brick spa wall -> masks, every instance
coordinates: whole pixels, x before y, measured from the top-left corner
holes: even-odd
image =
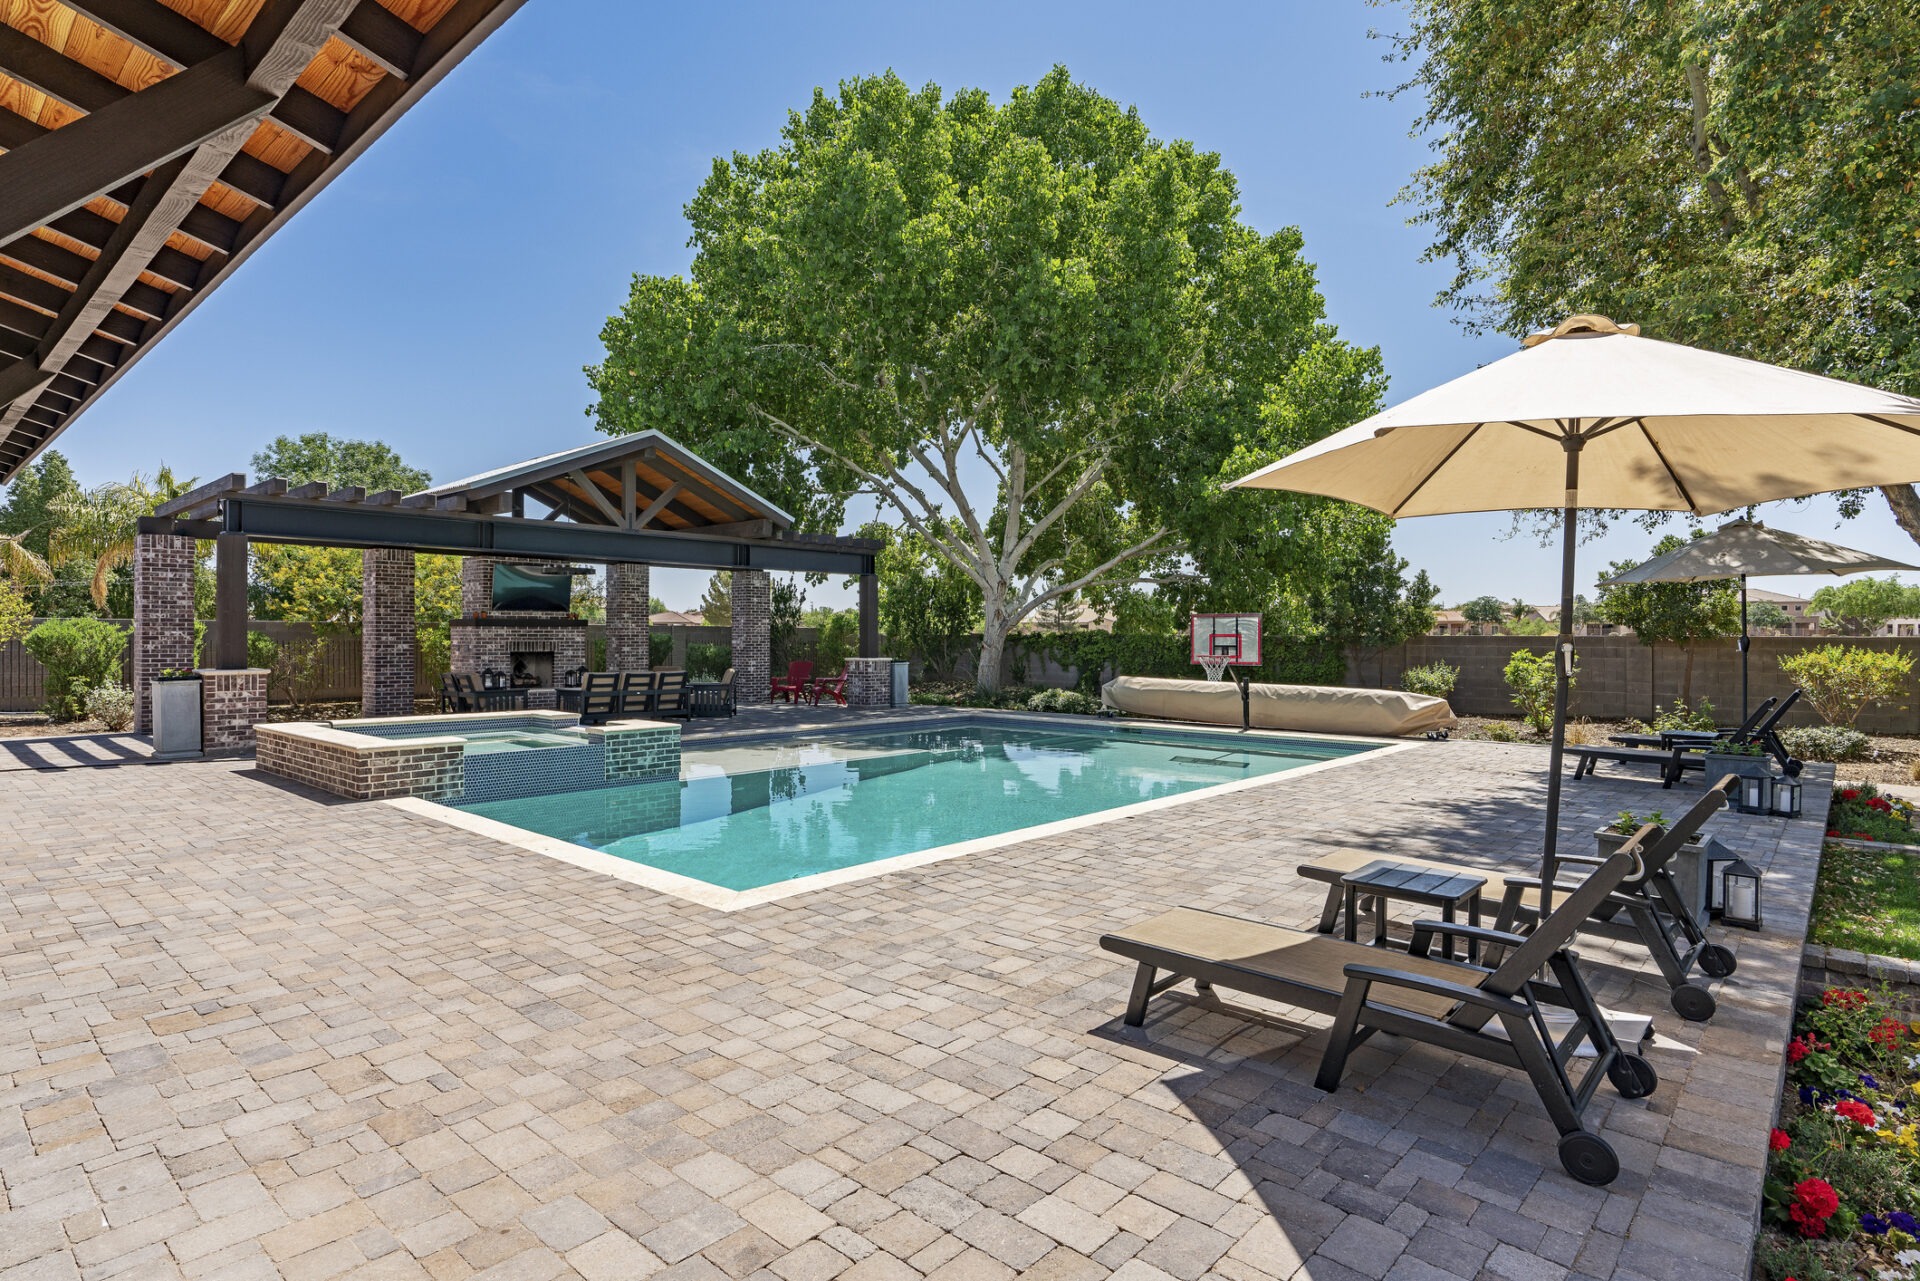
[[[257,726],[257,765],[262,770],[350,799],[378,799],[397,796],[418,796],[435,801],[457,798],[464,790],[464,741],[456,737],[386,740],[316,724],[299,723]]]
[[[640,721],[611,722],[599,731],[604,745],[604,777],[606,781],[677,777],[681,767],[681,739],[679,726],[662,722]]]

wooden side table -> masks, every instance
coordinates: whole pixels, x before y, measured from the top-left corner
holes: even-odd
[[[1358,902],[1361,895],[1372,896],[1375,927],[1373,945],[1384,946],[1388,943],[1386,903],[1392,898],[1440,908],[1443,922],[1456,923],[1458,909],[1464,905],[1469,911],[1469,925],[1480,925],[1480,898],[1486,882],[1484,877],[1436,871],[1381,858],[1342,877],[1344,891],[1345,939],[1356,942]],[[1477,963],[1479,955],[1478,940],[1468,940],[1467,960]],[[1444,959],[1454,960],[1454,940],[1450,935],[1445,942]]]

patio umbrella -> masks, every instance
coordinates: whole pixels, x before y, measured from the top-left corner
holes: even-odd
[[[1594,315],[1576,315],[1524,341],[1522,350],[1421,394],[1233,482],[1233,487],[1286,489],[1354,501],[1394,517],[1550,507],[1563,510],[1562,583],[1543,863],[1546,886],[1554,883],[1573,611],[1577,511],[1583,508],[1691,511],[1704,516],[1767,501],[1839,489],[1920,480],[1920,401],[1858,385],[1640,336],[1637,328]]]
[[[1741,598],[1741,632],[1738,644],[1741,660],[1743,723],[1749,712],[1748,673],[1748,576],[1826,575],[1841,576],[1879,570],[1911,570],[1919,567],[1820,540],[1774,529],[1753,521],[1737,519],[1711,534],[1600,582],[1604,586],[1660,582],[1702,582],[1739,577]]]

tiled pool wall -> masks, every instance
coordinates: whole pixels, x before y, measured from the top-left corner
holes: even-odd
[[[575,728],[576,716],[537,712],[268,725],[260,725],[256,763],[263,770],[352,800],[409,796],[449,803],[511,799],[603,787],[612,783],[677,778],[680,770],[680,726],[654,721],[612,722],[602,727],[584,727],[588,741],[575,745],[468,754],[464,735],[481,731]]]

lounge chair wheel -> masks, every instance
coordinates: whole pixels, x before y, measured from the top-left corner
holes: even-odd
[[[1595,1186],[1603,1186],[1610,1183],[1617,1177],[1620,1167],[1617,1155],[1608,1143],[1598,1135],[1583,1130],[1562,1137],[1558,1150],[1563,1166],[1570,1175],[1581,1182]]]
[[[1671,1005],[1682,1018],[1692,1022],[1703,1022],[1712,1018],[1717,1008],[1717,1002],[1711,993],[1702,987],[1691,983],[1683,983],[1673,988],[1670,998]]]
[[[1790,757],[1783,766],[1783,772],[1790,777],[1799,777],[1804,767],[1802,761]]]
[[[1734,973],[1737,968],[1737,959],[1731,950],[1719,944],[1706,944],[1701,950],[1698,959],[1702,971],[1712,978],[1724,978]]]
[[[1646,1059],[1639,1055],[1622,1052],[1608,1068],[1608,1078],[1622,1098],[1635,1099],[1652,1095],[1659,1085],[1656,1071]]]

